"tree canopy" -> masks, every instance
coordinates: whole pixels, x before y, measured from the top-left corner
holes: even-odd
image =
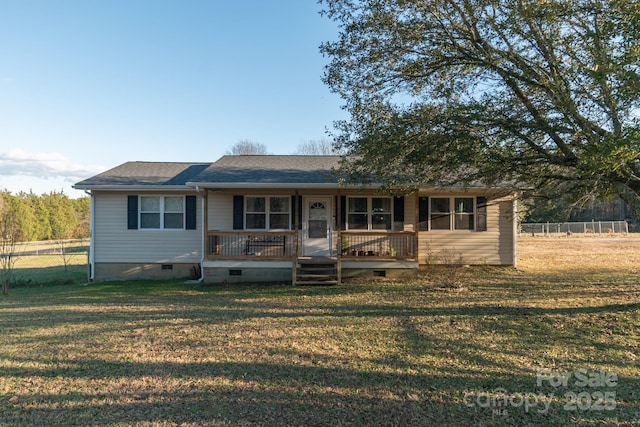
[[[14,195],[3,189],[0,193],[0,229],[7,226],[12,230],[10,234],[16,242],[22,242],[36,240],[59,240],[89,237],[89,213],[90,201],[89,197],[82,197],[78,199],[71,199],[62,192],[52,192],[40,195],[22,192]]]
[[[618,195],[640,212],[640,3],[630,0],[443,0],[421,1],[383,0],[322,0],[325,16],[339,24],[340,34],[336,41],[323,43],[320,50],[330,58],[323,78],[325,83],[343,98],[351,119],[335,123],[337,148],[353,155],[356,160],[344,165],[344,169],[354,181],[372,177],[391,186],[414,186],[426,183],[467,183],[479,181],[488,184],[509,180],[538,188],[552,187],[576,197],[588,195]]]
[[[228,154],[235,155],[263,155],[268,154],[267,145],[249,140],[239,140],[228,152]]]
[[[320,139],[313,139],[301,142],[294,154],[305,155],[329,155],[336,154],[333,148],[332,142],[329,139],[324,138]]]

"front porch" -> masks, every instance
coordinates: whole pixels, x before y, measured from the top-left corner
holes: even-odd
[[[217,282],[237,282],[250,280],[261,281],[291,281],[292,285],[307,284],[340,284],[344,275],[386,276],[388,271],[397,269],[408,270],[418,269],[417,255],[417,233],[408,231],[365,231],[361,232],[336,230],[327,236],[329,252],[321,256],[313,256],[305,255],[303,247],[303,236],[301,231],[215,231],[207,231],[205,246],[204,276],[209,280]]]

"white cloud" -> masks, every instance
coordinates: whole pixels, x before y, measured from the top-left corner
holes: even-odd
[[[77,182],[106,170],[104,167],[92,165],[84,165],[72,162],[70,159],[58,153],[31,153],[18,148],[14,148],[0,154],[0,176],[25,176],[34,177],[42,179],[57,179],[62,178],[68,182]]]

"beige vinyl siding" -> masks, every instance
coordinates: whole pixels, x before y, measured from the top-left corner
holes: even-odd
[[[416,195],[408,195],[404,197],[404,226],[403,230],[398,231],[414,231],[414,221],[416,217]]]
[[[512,197],[489,200],[487,208],[487,231],[438,230],[424,231],[418,232],[419,264],[444,263],[482,264],[493,265],[514,265],[514,202]]]
[[[124,193],[94,192],[95,213],[94,228],[94,248],[95,262],[100,263],[196,263],[201,261],[202,227],[201,198],[197,197],[196,210],[197,230],[127,230],[127,196],[136,193]]]
[[[213,230],[231,231],[233,228],[233,194],[229,193],[224,193],[208,192],[208,211],[207,215],[208,229]]]

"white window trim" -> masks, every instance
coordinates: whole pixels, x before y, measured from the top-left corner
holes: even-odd
[[[139,226],[138,229],[142,231],[182,231],[186,229],[186,197],[183,195],[173,195],[169,194],[161,195],[144,194],[138,196],[138,222]],[[164,228],[164,219],[165,213],[181,213],[179,212],[168,212],[164,209],[166,197],[181,198],[182,200],[182,228]],[[142,213],[159,213],[160,219],[160,228],[148,228],[142,227]],[[159,211],[149,212],[142,212],[142,198],[159,198]]]
[[[477,231],[477,196],[462,196],[458,195],[446,196],[441,196],[429,196],[428,209],[428,232],[442,232],[449,233],[453,232],[462,233],[469,233]],[[455,229],[455,199],[457,198],[472,199],[473,207],[473,212],[462,214],[469,215],[473,215],[473,229]],[[434,229],[432,226],[432,199],[449,199],[449,211],[448,215],[449,219],[449,229]]]
[[[291,197],[287,195],[245,195],[243,202],[244,203],[243,212],[244,230],[251,231],[287,231],[292,230],[292,206]],[[270,223],[270,216],[271,212],[270,207],[270,198],[287,198],[289,207],[286,213],[288,216],[288,228],[271,228]],[[247,214],[265,214],[265,228],[247,228]],[[247,208],[247,198],[265,198],[265,212],[249,212]],[[285,214],[285,212],[272,212],[275,214]]]
[[[347,196],[345,206],[346,210],[345,215],[345,227],[347,231],[362,232],[370,231],[379,232],[392,232],[394,229],[394,201],[392,197],[380,196]],[[372,217],[375,212],[372,212],[373,206],[372,199],[386,199],[390,200],[390,210],[388,214],[391,216],[391,229],[373,229],[372,224]],[[349,224],[349,214],[364,214],[364,212],[351,212],[349,209],[349,199],[362,199],[367,199],[367,229],[350,229]]]

